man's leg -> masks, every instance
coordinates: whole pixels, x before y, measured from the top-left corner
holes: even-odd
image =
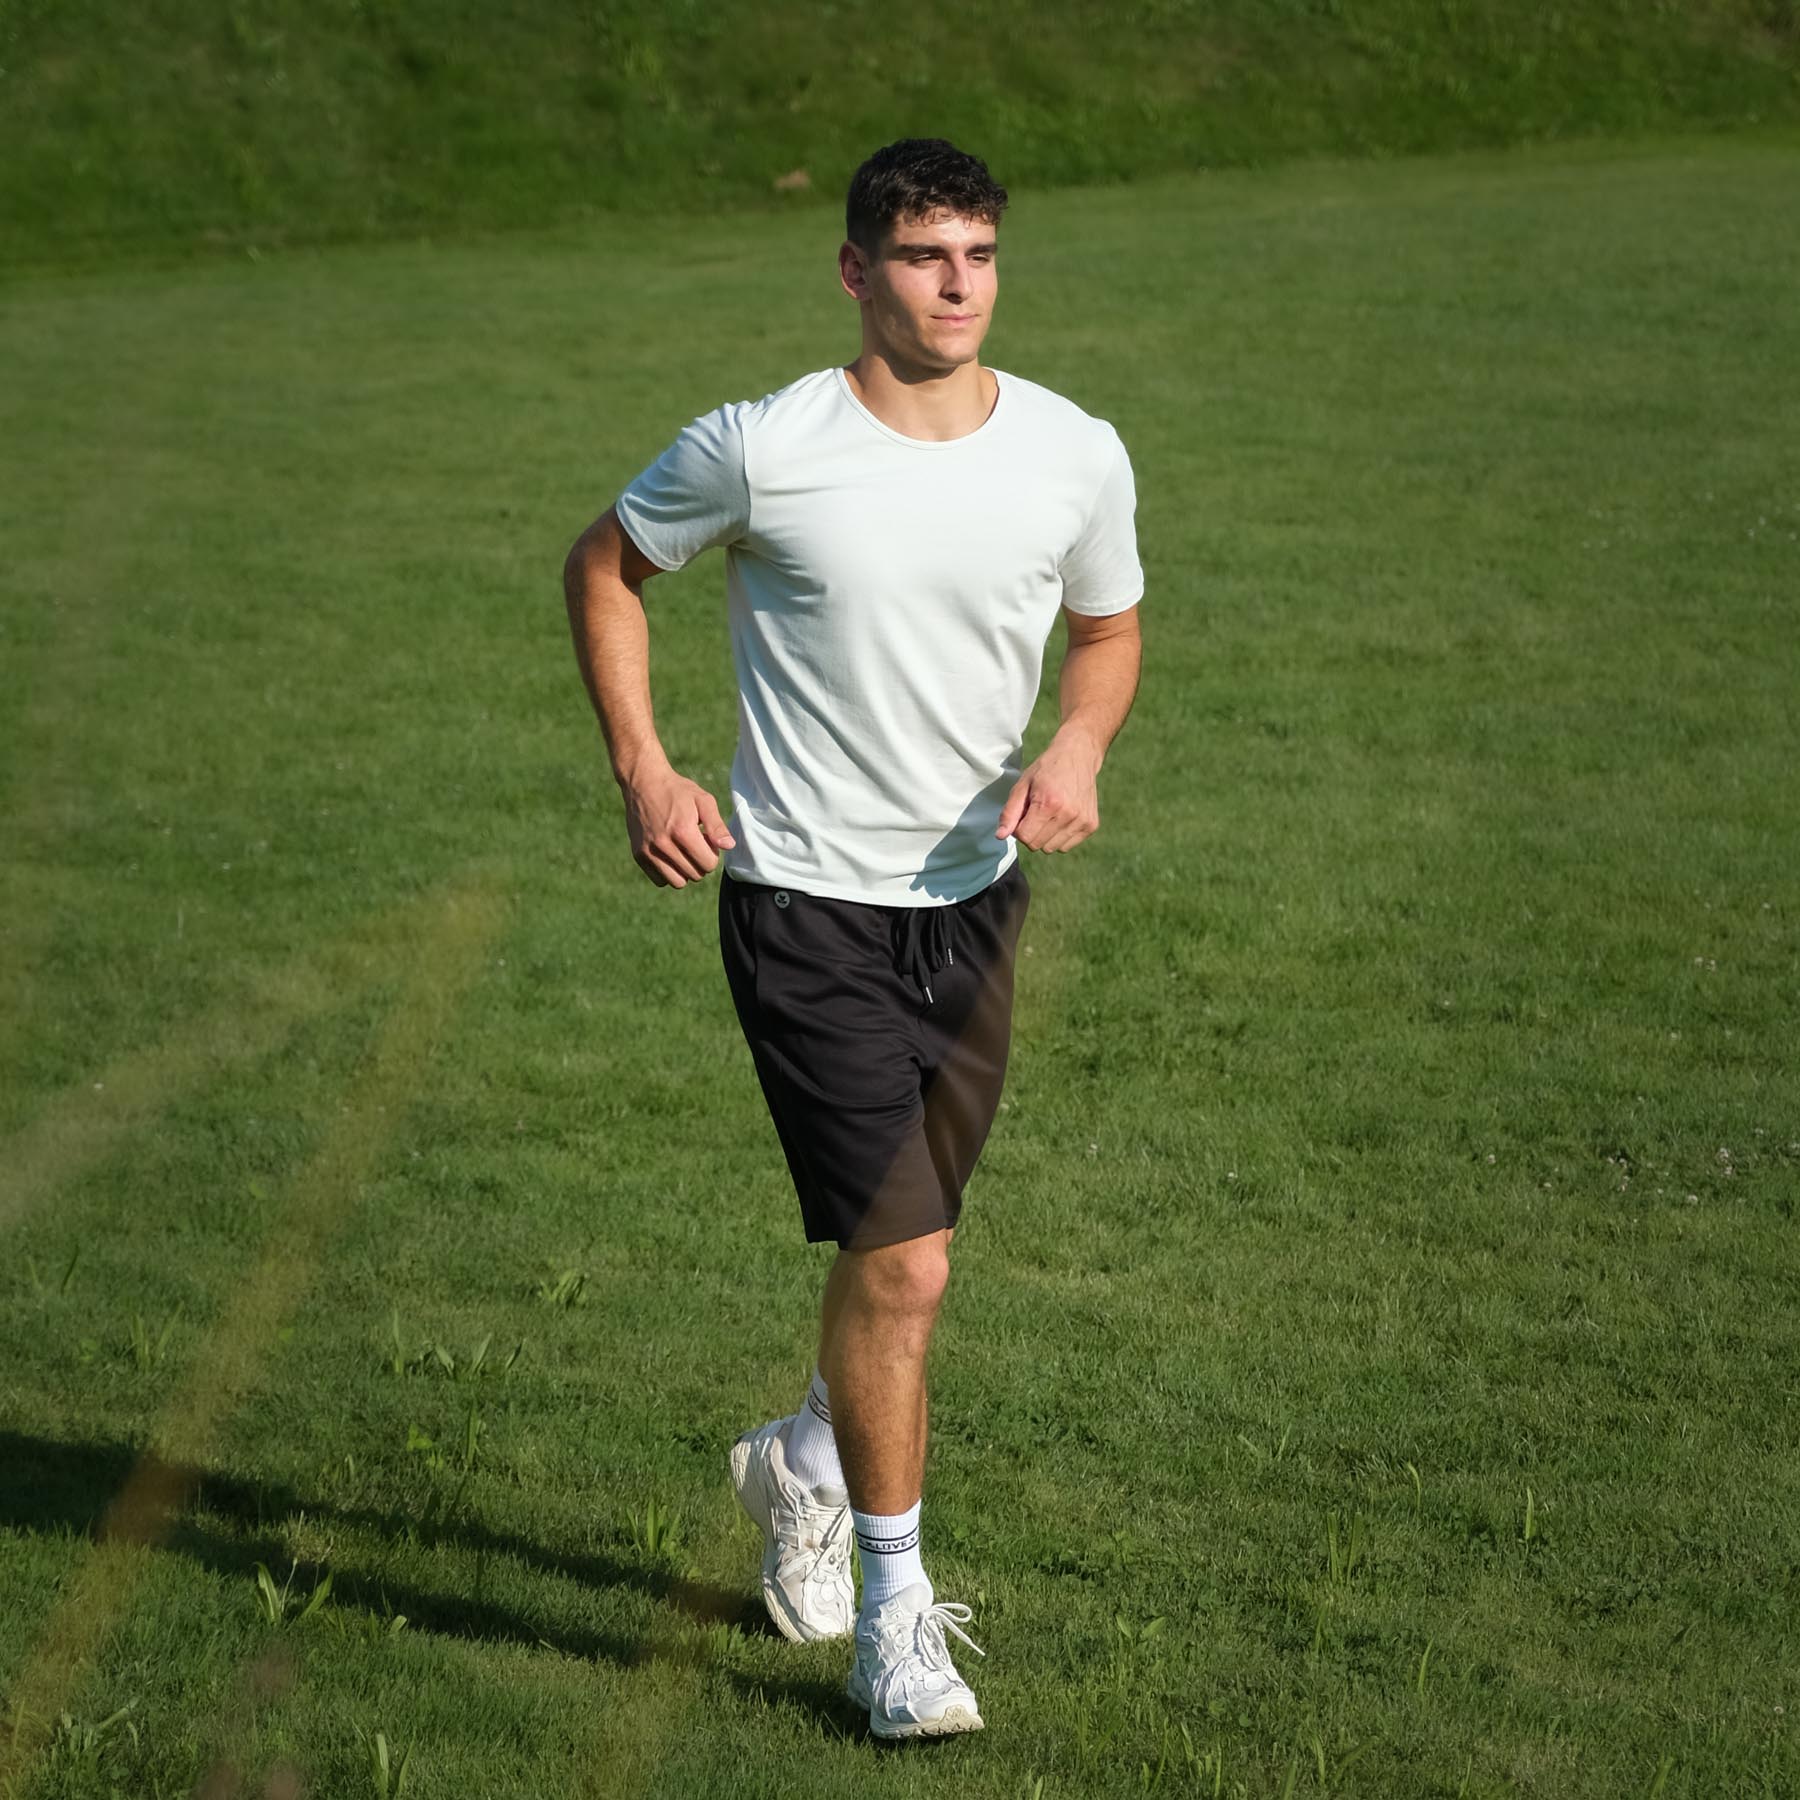
[[[821,1314],[819,1365],[830,1395],[833,1429],[853,1508],[861,1512],[888,1515],[905,1512],[921,1498],[927,1434],[926,1360],[929,1344],[948,1279],[948,1231],[942,1231],[871,1250],[840,1250],[827,1279]]]
[[[919,1525],[927,1430],[926,1357],[948,1278],[948,1229],[871,1250],[841,1249],[828,1277],[822,1310],[820,1365],[831,1395],[833,1425],[846,1478],[862,1567],[863,1591],[856,1626],[856,1657],[846,1688],[852,1698],[869,1709],[871,1731],[886,1738],[937,1736],[983,1728],[975,1696],[953,1665],[944,1638],[948,1630],[974,1646],[957,1622],[970,1617],[968,1606],[939,1602],[919,1558]]]

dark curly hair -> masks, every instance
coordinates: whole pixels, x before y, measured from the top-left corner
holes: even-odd
[[[984,162],[941,139],[903,139],[887,145],[870,156],[853,175],[846,202],[846,236],[861,249],[872,252],[895,223],[916,220],[941,210],[997,225],[1008,202],[1007,191],[992,179]]]

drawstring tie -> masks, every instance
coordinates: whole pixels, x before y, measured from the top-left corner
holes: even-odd
[[[934,1003],[929,977],[938,969],[954,964],[954,905],[946,903],[905,909],[896,924],[895,965],[921,988],[927,1006]]]

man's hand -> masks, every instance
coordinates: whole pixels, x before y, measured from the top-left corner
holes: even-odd
[[[701,879],[717,866],[719,852],[736,846],[712,796],[705,788],[666,767],[632,784],[621,783],[633,857],[654,884],[679,888]]]
[[[1042,852],[1066,851],[1082,842],[1099,828],[1097,778],[1102,752],[1085,735],[1065,729],[1058,732],[1040,757],[1024,771],[1005,803],[995,835],[1001,839],[1012,835],[1024,846]]]

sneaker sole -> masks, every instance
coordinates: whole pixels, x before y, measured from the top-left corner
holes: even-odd
[[[869,1724],[872,1735],[891,1741],[925,1737],[938,1737],[985,1729],[985,1723],[978,1712],[960,1704],[952,1705],[937,1719],[926,1721],[895,1721],[876,1714],[870,1697],[859,1690],[853,1675],[845,1691],[853,1703],[869,1712]]]
[[[807,1626],[793,1610],[773,1578],[773,1567],[778,1551],[772,1524],[772,1505],[758,1465],[754,1464],[750,1439],[755,1433],[747,1433],[734,1443],[728,1455],[734,1491],[745,1513],[763,1534],[765,1545],[761,1584],[766,1612],[783,1636],[793,1643],[808,1643],[850,1636],[850,1632],[823,1632]]]
[[[938,1719],[920,1722],[897,1722],[880,1719],[871,1711],[870,1728],[872,1735],[890,1741],[940,1737],[985,1729],[984,1722],[979,1714],[961,1706],[952,1706]]]

